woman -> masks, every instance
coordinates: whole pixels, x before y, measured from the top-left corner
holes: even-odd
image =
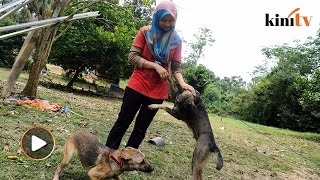
[[[177,10],[172,1],[162,1],[156,8],[156,10],[153,16],[151,25],[142,27],[139,31],[133,43],[128,56],[129,60],[133,63],[135,67],[126,87],[120,112],[117,120],[109,133],[106,144],[109,148],[118,149],[122,138],[139,110],[134,127],[134,128],[126,145],[134,148],[138,148],[145,136],[147,130],[157,111],[149,109],[147,105],[154,104],[161,104],[164,100],[168,98],[168,80],[169,76],[168,69],[171,62],[171,70],[174,77],[183,90],[189,90],[195,95],[195,91],[193,87],[185,83],[183,78],[180,64],[181,60],[181,40],[176,31],[175,30],[175,25],[177,17]]]

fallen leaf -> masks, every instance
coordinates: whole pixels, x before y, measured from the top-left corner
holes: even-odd
[[[51,166],[51,164],[47,163],[46,162],[46,167],[50,168]]]
[[[268,153],[267,152],[267,149],[262,147],[257,147],[256,149],[259,153],[264,154]]]
[[[9,150],[9,144],[7,143],[5,143],[3,149],[3,151],[8,152]]]
[[[14,115],[15,113],[15,111],[8,111],[5,115],[9,116],[10,115]]]
[[[8,159],[13,160],[17,160],[18,158],[18,156],[7,156]]]

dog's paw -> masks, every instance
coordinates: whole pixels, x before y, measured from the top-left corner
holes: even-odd
[[[153,110],[158,109],[159,109],[163,106],[160,104],[152,104],[148,105],[148,108]]]

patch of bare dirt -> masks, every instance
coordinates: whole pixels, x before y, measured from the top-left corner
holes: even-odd
[[[278,174],[279,179],[288,180],[320,180],[320,178],[319,174],[312,169],[299,169],[301,170],[297,170],[291,173],[284,173]]]
[[[260,169],[252,169],[247,166],[229,162],[225,162],[225,172],[221,173],[224,174],[224,178],[230,180],[262,180],[320,180],[320,173],[315,169],[302,168],[289,172],[273,172],[268,170]]]
[[[50,72],[56,74],[61,75],[65,73],[64,69],[59,66],[51,65],[52,64],[47,64],[46,66]]]

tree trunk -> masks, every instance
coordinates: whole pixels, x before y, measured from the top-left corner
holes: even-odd
[[[41,70],[44,68],[47,63],[48,58],[50,53],[53,42],[53,40],[57,31],[58,27],[48,27],[50,28],[45,28],[38,31],[40,31],[37,45],[33,64],[31,71],[30,70],[28,81],[24,89],[21,94],[28,96],[36,96],[38,84],[39,84],[39,79]]]
[[[35,47],[36,43],[35,31],[30,31],[27,36],[22,46],[11,70],[8,77],[3,89],[2,92],[1,96],[4,98],[9,97],[12,92],[15,84],[25,65],[28,59],[28,58]]]
[[[67,85],[68,88],[72,88],[72,87],[74,83],[77,79],[80,73],[81,73],[85,66],[82,66],[78,68],[75,73],[73,77],[69,82]]]
[[[48,58],[51,51],[52,46],[54,38],[57,32],[59,26],[58,25],[50,27],[46,28],[42,28],[36,32],[39,32],[38,36],[38,40],[36,48],[35,56],[33,65],[31,70],[29,74],[29,78],[27,83],[24,89],[21,94],[29,96],[36,96],[37,93],[37,89],[39,82],[40,73],[47,63]],[[60,3],[55,3],[55,7],[54,11],[48,9],[44,11],[44,14],[42,14],[43,18],[41,19],[47,19],[51,17],[58,17],[60,16],[64,13],[66,5],[69,3],[69,0],[66,0],[62,1],[58,2]]]

